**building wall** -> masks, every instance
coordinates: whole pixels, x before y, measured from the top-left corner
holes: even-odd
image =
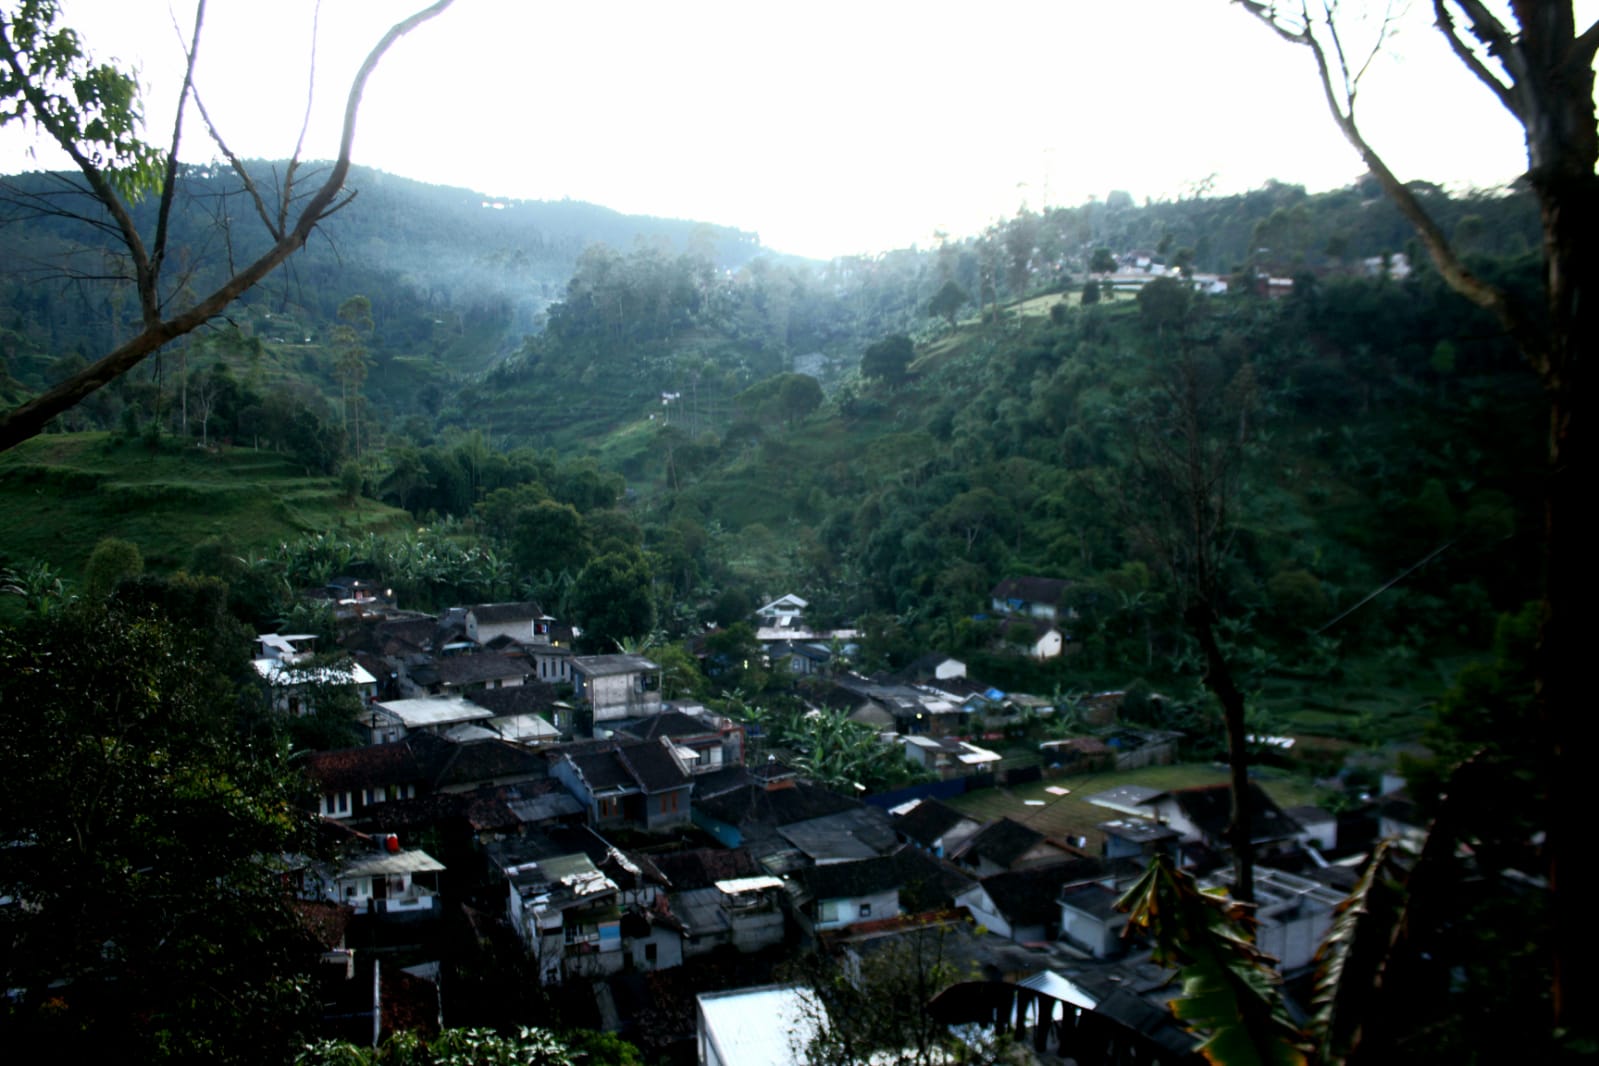
[[[883,892],[834,900],[818,900],[815,906],[816,920],[813,927],[818,930],[840,928],[860,922],[896,917],[900,914],[899,902],[897,889],[890,889]]]
[[[1121,954],[1124,946],[1119,933],[1126,923],[1126,915],[1120,915],[1107,919],[1101,919],[1062,904],[1060,938],[1102,959],[1115,957]]]
[[[594,720],[599,721],[661,714],[661,698],[658,684],[653,690],[641,690],[642,674],[624,674],[587,679],[585,687],[587,696],[594,710]]]

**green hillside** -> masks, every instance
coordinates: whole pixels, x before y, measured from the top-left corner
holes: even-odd
[[[401,528],[410,522],[405,513],[370,500],[347,501],[334,478],[305,476],[303,469],[280,455],[238,447],[221,447],[214,451],[169,446],[152,453],[142,442],[122,442],[105,432],[39,437],[0,456],[0,552],[8,561],[44,561],[70,577],[76,575],[94,546],[103,537],[114,536],[137,544],[149,566],[160,570],[185,566],[196,543],[225,534],[242,550],[263,549],[313,531],[366,532]]]

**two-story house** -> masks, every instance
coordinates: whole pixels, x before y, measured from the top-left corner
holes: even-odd
[[[646,717],[661,713],[661,667],[643,656],[616,654],[573,657],[570,667],[575,697],[590,706],[594,722]]]
[[[584,806],[591,826],[630,824],[649,831],[687,823],[691,817],[692,773],[669,739],[651,741],[596,741],[573,745],[559,752],[549,771]]]

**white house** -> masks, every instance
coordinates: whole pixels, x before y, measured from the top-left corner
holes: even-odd
[[[317,693],[331,687],[351,686],[363,704],[369,703],[377,697],[377,680],[371,673],[353,661],[338,665],[312,667],[301,664],[301,656],[293,658],[267,657],[252,660],[252,666],[268,687],[270,699],[274,710],[293,716],[315,714]]]
[[[422,915],[435,912],[439,907],[438,876],[446,867],[420,849],[375,852],[359,857],[341,866],[333,879],[335,899],[350,906],[359,914]]]
[[[757,609],[756,615],[765,625],[778,626],[791,625],[798,621],[808,604],[804,599],[792,594],[787,594]]]

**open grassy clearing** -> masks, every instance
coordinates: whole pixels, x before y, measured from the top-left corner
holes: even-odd
[[[949,801],[952,806],[984,821],[1006,816],[1055,838],[1081,836],[1088,839],[1087,851],[1096,854],[1104,840],[1096,824],[1119,817],[1116,813],[1089,803],[1087,797],[1121,785],[1136,785],[1165,790],[1226,783],[1228,776],[1225,766],[1207,764],[1180,764],[1064,777],[1016,787],[998,787],[965,794]],[[1319,791],[1298,777],[1262,770],[1255,779],[1281,807],[1317,803]],[[1062,797],[1049,792],[1048,788],[1065,788],[1070,793]],[[1042,801],[1043,806],[1029,805],[1027,801]]]

